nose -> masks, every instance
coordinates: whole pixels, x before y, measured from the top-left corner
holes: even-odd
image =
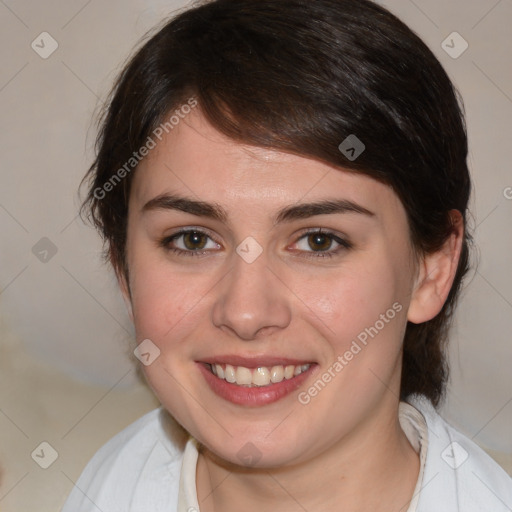
[[[264,335],[269,335],[288,326],[291,320],[291,309],[289,301],[290,292],[278,275],[269,266],[264,252],[253,263],[248,263],[242,258],[235,254],[232,268],[216,287],[217,296],[212,309],[212,321],[215,326],[246,341],[254,340]]]

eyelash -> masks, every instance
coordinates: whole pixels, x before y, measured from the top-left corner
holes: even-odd
[[[331,258],[339,254],[340,252],[348,250],[353,247],[351,243],[339,237],[335,233],[321,229],[310,229],[302,233],[297,239],[295,243],[313,234],[321,234],[326,236],[335,242],[339,244],[338,248],[332,251],[304,251],[312,254],[308,256],[300,256],[307,258]],[[206,232],[200,229],[186,229],[177,232],[170,236],[166,237],[159,241],[159,246],[163,247],[166,251],[172,252],[181,256],[181,255],[189,257],[202,257],[208,250],[205,251],[183,250],[168,245],[186,234],[194,233],[206,236],[216,243],[218,243]]]

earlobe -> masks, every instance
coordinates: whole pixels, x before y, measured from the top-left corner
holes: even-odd
[[[450,214],[452,221],[453,231],[442,247],[434,253],[425,255],[421,260],[415,285],[413,290],[407,318],[410,322],[418,324],[432,319],[440,312],[449,294],[456,273],[461,252],[464,230],[462,215],[458,210],[451,210]]]

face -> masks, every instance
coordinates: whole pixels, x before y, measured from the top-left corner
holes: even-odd
[[[138,342],[149,338],[161,353],[144,371],[159,400],[192,435],[221,458],[232,463],[272,467],[297,463],[311,458],[361,431],[389,420],[397,405],[400,381],[401,351],[415,271],[405,209],[391,188],[368,177],[294,155],[242,145],[229,140],[210,126],[198,111],[191,114],[166,136],[139,166],[134,177],[129,206],[127,250],[132,313]]]

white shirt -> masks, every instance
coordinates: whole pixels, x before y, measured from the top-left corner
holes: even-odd
[[[197,441],[190,437],[186,439],[173,429],[167,412],[161,408],[150,412],[122,431],[103,446],[89,462],[67,500],[61,512],[200,512],[196,489],[196,467],[198,456]],[[420,472],[408,512],[512,512],[512,478],[478,446],[443,420],[425,397],[413,396],[407,403],[401,402],[399,410],[400,424],[409,441],[420,457]]]

